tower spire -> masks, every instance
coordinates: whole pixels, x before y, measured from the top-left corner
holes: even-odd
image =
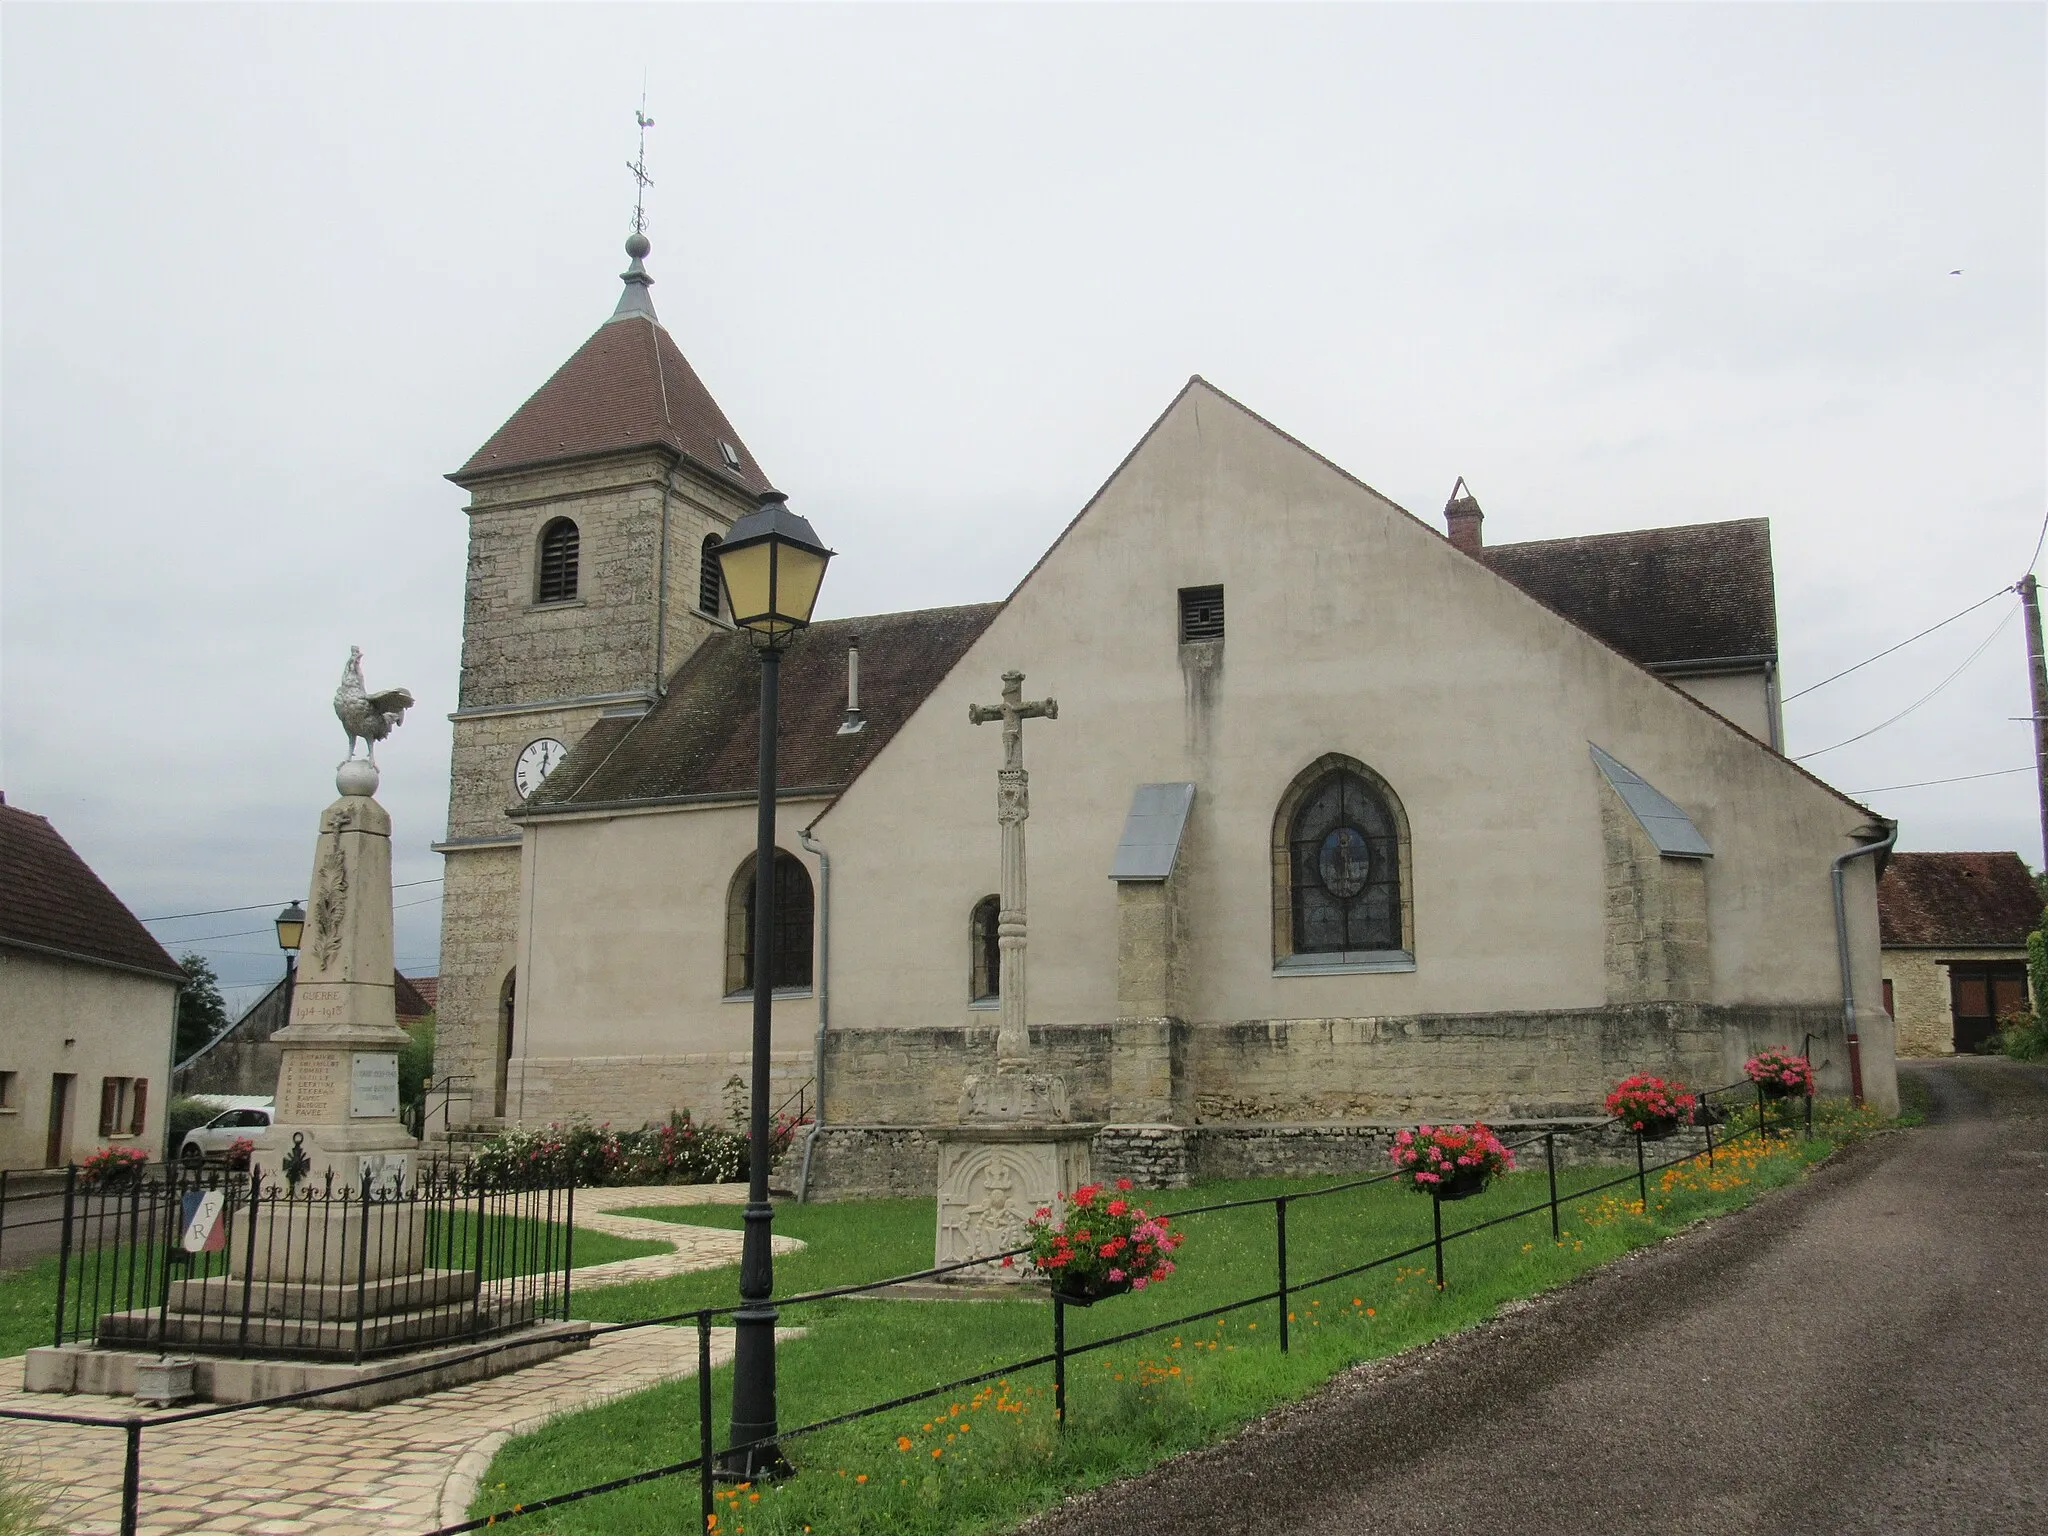
[[[645,159],[646,130],[655,124],[645,113],[646,99],[644,83],[642,102],[634,114],[639,132],[638,157],[627,165],[637,186],[632,220],[632,231],[625,244],[630,266],[620,275],[625,286],[612,317],[614,321],[639,317],[658,322],[649,291],[653,281],[642,263],[652,247],[645,233],[644,193],[653,183],[646,170]]]

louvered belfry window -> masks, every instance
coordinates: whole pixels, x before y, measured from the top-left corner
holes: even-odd
[[[543,603],[566,601],[577,596],[579,565],[579,531],[575,521],[561,517],[548,524],[541,536],[537,601]]]
[[[722,571],[715,553],[722,541],[716,533],[706,537],[701,548],[699,606],[701,612],[714,617],[720,616],[723,606]]]
[[[1180,638],[1182,642],[1220,640],[1224,637],[1224,588],[1220,585],[1180,589]]]

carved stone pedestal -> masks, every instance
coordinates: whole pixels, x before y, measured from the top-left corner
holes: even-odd
[[[989,1124],[964,1125],[941,1133],[938,1187],[937,1264],[942,1266],[1006,1252],[1026,1242],[1025,1223],[1041,1206],[1059,1210],[1062,1197],[1090,1180],[1090,1143],[1097,1126],[1070,1124]],[[974,1281],[1026,1279],[1028,1273],[1022,1262],[1008,1269],[996,1263],[959,1271],[957,1278]]]

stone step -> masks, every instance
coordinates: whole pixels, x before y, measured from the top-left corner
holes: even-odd
[[[351,1359],[359,1348],[366,1356],[481,1337],[533,1322],[536,1308],[531,1298],[405,1311],[372,1318],[359,1321],[251,1317],[245,1334],[239,1312],[232,1316],[140,1310],[106,1314],[99,1319],[97,1342],[105,1347],[146,1344],[162,1348],[197,1352],[279,1354]]]
[[[471,1270],[427,1269],[413,1274],[355,1283],[319,1284],[272,1281],[247,1281],[228,1275],[173,1282],[168,1295],[170,1312],[232,1318],[237,1326],[245,1304],[253,1317],[317,1321],[355,1319],[359,1304],[364,1315],[373,1317],[467,1302],[477,1291],[477,1277]]]

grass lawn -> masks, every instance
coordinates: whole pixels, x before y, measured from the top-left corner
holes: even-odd
[[[21,1269],[0,1274],[0,1358],[19,1355],[29,1348],[52,1343],[59,1260],[53,1255]],[[521,1218],[491,1218],[487,1218],[486,1279],[533,1265],[521,1263],[520,1256],[540,1253],[538,1225]],[[668,1251],[666,1245],[650,1241],[620,1238],[578,1227],[574,1240],[572,1260],[576,1268]],[[108,1261],[106,1272],[110,1277],[119,1266],[124,1250],[116,1248]],[[454,1215],[462,1235],[473,1218],[466,1210]]]
[[[1815,1141],[1743,1142],[1710,1173],[1701,1162],[1653,1176],[1647,1215],[1630,1186],[1568,1203],[1559,1240],[1541,1214],[1457,1241],[1446,1250],[1446,1290],[1435,1290],[1430,1255],[1292,1295],[1291,1352],[1278,1351],[1278,1310],[1272,1302],[1070,1360],[1068,1432],[1053,1419],[1050,1366],[784,1444],[800,1475],[776,1488],[721,1489],[717,1533],[948,1533],[1004,1530],[1063,1496],[1221,1437],[1275,1405],[1307,1394],[1339,1370],[1486,1319],[1505,1301],[1549,1289],[1598,1264],[1793,1179],[1846,1138],[1883,1122],[1842,1109],[1817,1115]],[[779,1350],[779,1401],[785,1429],[1050,1349],[1052,1309],[1044,1299],[915,1301],[848,1298],[785,1310],[782,1323],[808,1331]],[[683,1380],[572,1416],[506,1445],[491,1466],[472,1512],[478,1515],[695,1454],[696,1382]],[[1274,1212],[1265,1206],[1191,1217],[1171,1282],[1067,1315],[1068,1347],[1274,1288]],[[779,1207],[776,1229],[811,1246],[775,1263],[778,1294],[884,1277],[929,1265],[935,1217],[930,1199]],[[1289,1205],[1289,1269],[1293,1284],[1430,1239],[1430,1202],[1385,1184]],[[512,1523],[513,1531],[584,1536],[695,1529],[695,1479],[685,1476],[638,1486]],[[585,1293],[577,1315],[622,1320],[735,1301],[736,1267]],[[1533,1170],[1499,1180],[1485,1194],[1444,1208],[1447,1233],[1545,1199],[1540,1151]],[[1248,1181],[1156,1195],[1150,1205],[1169,1211],[1222,1199],[1305,1192],[1336,1180]],[[740,1210],[726,1205],[637,1212],[700,1225],[738,1227]],[[1559,1176],[1567,1194],[1616,1175],[1620,1169],[1572,1169]],[[714,1381],[721,1444],[730,1394],[729,1370]]]

